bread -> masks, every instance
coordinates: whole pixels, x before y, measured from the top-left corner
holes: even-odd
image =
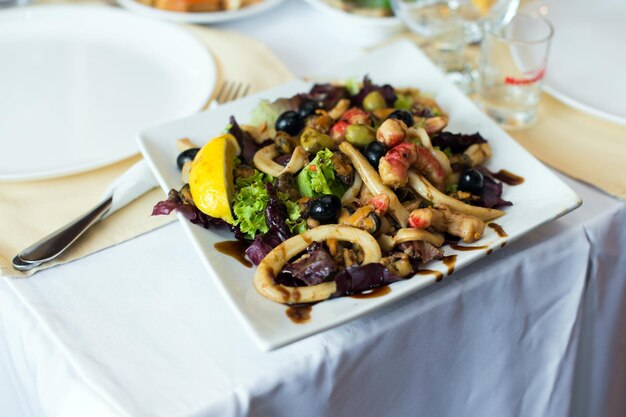
[[[137,0],[141,3],[153,7],[164,10],[179,12],[210,12],[236,10],[261,1],[263,0]]]

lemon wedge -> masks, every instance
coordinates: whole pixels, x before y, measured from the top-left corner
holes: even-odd
[[[234,193],[233,174],[233,164],[239,148],[235,138],[229,134],[224,134],[211,140],[198,152],[191,166],[189,177],[189,184],[192,197],[197,209],[210,216],[222,219],[230,224],[234,222],[230,205]]]

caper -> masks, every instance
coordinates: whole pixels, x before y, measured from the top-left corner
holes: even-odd
[[[375,140],[376,133],[371,127],[363,125],[351,125],[347,127],[345,137],[346,140],[353,145],[359,147],[364,147]]]
[[[387,107],[386,101],[382,95],[379,91],[373,91],[367,94],[363,100],[363,108],[367,111],[371,112],[375,110],[380,109]]]
[[[326,148],[334,148],[334,143],[333,139],[329,136],[311,128],[306,128],[301,135],[300,140],[302,147],[308,152],[312,154],[316,153]]]

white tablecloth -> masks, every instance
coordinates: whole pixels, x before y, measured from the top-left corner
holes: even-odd
[[[564,218],[547,225],[436,285],[374,314],[269,353],[257,350],[217,291],[177,223],[76,262],[48,270],[24,280],[2,280],[0,290],[0,416],[157,416],[180,417],[213,416],[342,416],[622,416],[626,414],[626,304],[626,205],[588,186],[566,179],[585,201],[582,207]],[[297,75],[312,74],[362,53],[325,29],[325,18],[298,2],[288,1],[274,14],[226,25],[263,39]]]

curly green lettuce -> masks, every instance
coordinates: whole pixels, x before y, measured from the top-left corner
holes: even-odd
[[[269,200],[268,194],[264,184],[274,180],[271,176],[264,174],[257,170],[255,170],[254,174],[246,178],[237,178],[235,184],[236,190],[233,201],[233,212],[235,223],[240,229],[247,239],[253,239],[258,233],[267,233],[269,229],[265,220],[264,210]]]
[[[332,161],[332,151],[325,149],[318,152],[313,160],[301,170],[297,177],[297,184],[301,195],[309,197],[318,197],[324,195],[332,194],[341,197],[345,193],[346,189],[335,174],[335,170]]]
[[[286,196],[284,198],[279,192],[279,197],[283,200],[287,208],[288,215],[288,219],[286,219],[286,223],[292,233],[299,234],[304,233],[307,229],[306,222],[301,216],[299,203],[288,200]]]
[[[259,234],[266,234],[269,230],[266,221],[265,214],[265,210],[269,201],[269,196],[265,186],[266,183],[275,181],[273,177],[254,169],[254,174],[246,178],[237,178],[235,185],[235,192],[232,206],[235,223],[244,235],[246,239],[253,239]],[[284,193],[279,193],[279,198],[284,201],[287,208],[288,217],[286,223],[290,230],[295,233],[303,233],[306,229],[306,221],[301,217],[299,203],[288,200],[288,195]]]
[[[351,96],[353,96],[357,95],[361,88],[361,86],[360,81],[353,77],[346,80],[345,81],[345,86]]]

